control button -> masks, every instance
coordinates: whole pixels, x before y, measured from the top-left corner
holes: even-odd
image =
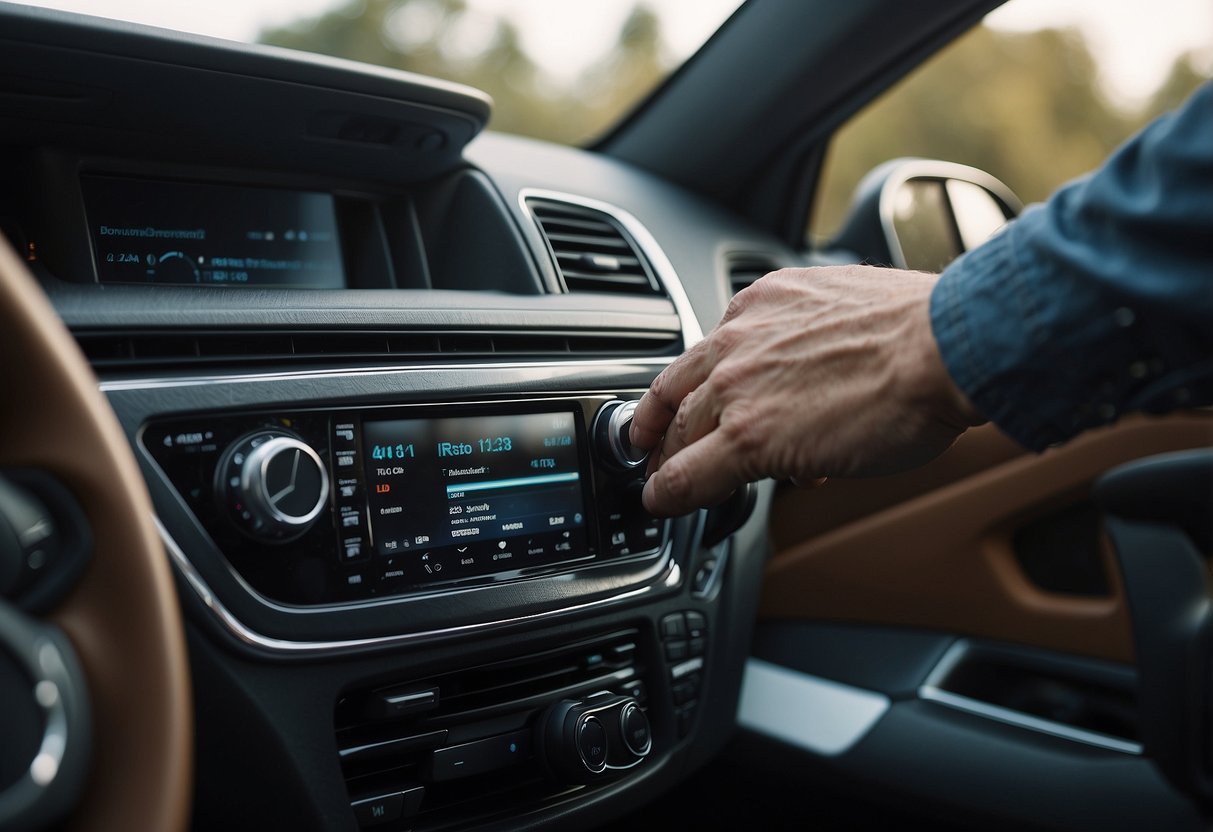
[[[439,688],[434,687],[422,690],[392,690],[380,692],[367,703],[366,710],[368,716],[375,719],[395,718],[416,714],[436,709],[439,702]]]
[[[622,686],[621,691],[623,695],[633,698],[643,707],[647,702],[647,688],[642,680],[634,680]]]
[[[651,747],[651,729],[647,717],[639,707],[629,702],[621,711],[620,725],[624,742],[630,752],[637,757],[641,757],[647,754]]]
[[[689,648],[689,652],[691,656],[703,656],[705,652],[705,638],[694,638],[689,640],[688,644]]]
[[[634,658],[636,651],[636,644],[633,642],[622,642],[624,643],[614,644],[608,648],[608,659],[614,664],[629,662]]]
[[[681,680],[687,677],[700,672],[704,666],[704,659],[699,657],[689,659],[682,663],[671,668],[670,671],[671,678],[676,681]]]
[[[660,631],[663,639],[678,638],[684,638],[687,634],[687,628],[686,619],[683,613],[672,613],[663,617],[660,622]]]
[[[402,813],[402,818],[408,818],[416,815],[420,810],[426,791],[425,786],[417,786],[403,790],[404,801],[404,805]]]
[[[685,738],[690,732],[693,726],[694,717],[697,709],[697,703],[692,702],[679,709],[676,714],[677,730],[679,738]]]
[[[628,535],[629,542],[633,551],[646,551],[651,550],[660,545],[664,521],[645,518],[641,523],[631,525]]]
[[[351,805],[358,823],[362,827],[369,827],[394,821],[402,817],[406,797],[402,791],[354,801]]]
[[[674,685],[671,690],[673,703],[676,705],[682,705],[690,701],[696,697],[698,687],[691,679]]]
[[[717,560],[709,559],[703,563],[695,573],[692,580],[692,591],[697,594],[702,594],[706,592],[713,578],[717,564]]]
[[[352,562],[360,560],[369,554],[368,548],[365,544],[364,539],[360,536],[348,537],[342,539],[340,551],[344,562]]]
[[[665,654],[668,661],[675,662],[683,660],[689,655],[688,648],[688,643],[685,641],[672,641],[665,644]]]
[[[436,782],[460,779],[501,769],[521,763],[530,756],[531,744],[531,735],[529,731],[523,730],[471,742],[434,751],[431,757],[431,778]]]
[[[292,435],[274,431],[261,431],[239,439],[229,447],[216,470],[216,491],[221,494],[233,518],[246,532],[269,542],[283,542],[296,538],[308,529],[324,509],[328,501],[329,483],[326,467],[312,448]]]
[[[334,451],[338,453],[345,451],[356,451],[356,428],[354,422],[339,422],[334,425],[332,443]]]
[[[630,438],[630,430],[632,418],[639,400],[633,400],[625,402],[615,401],[609,402],[600,409],[596,417],[593,432],[600,457],[610,467],[618,471],[627,471],[637,468],[646,461],[648,454],[632,445]]]
[[[687,629],[687,634],[692,638],[701,638],[705,636],[707,623],[706,618],[703,613],[696,611],[687,611],[685,614]]]
[[[577,734],[577,745],[580,756],[587,769],[595,773],[600,772],[605,769],[607,758],[607,735],[604,727],[597,717],[591,715],[584,718]]]
[[[361,513],[356,506],[341,506],[339,509],[339,525],[342,529],[351,530],[358,530],[361,526]]]
[[[627,535],[624,530],[616,528],[607,530],[608,545],[613,553],[621,554],[625,554],[629,551]]]

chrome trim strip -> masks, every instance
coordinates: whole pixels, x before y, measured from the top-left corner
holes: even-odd
[[[890,707],[892,701],[884,695],[802,673],[751,657],[746,664],[737,716],[738,723],[747,729],[825,756],[836,756],[846,752],[867,735]]]
[[[327,370],[306,370],[243,374],[238,373],[168,378],[115,379],[99,382],[99,389],[104,393],[149,389],[200,386],[222,383],[261,383],[275,381],[306,380],[352,376],[367,376],[456,371],[492,371],[545,368],[556,369],[582,368],[657,367],[663,368],[673,361],[672,357],[592,359],[576,361],[548,361],[459,364],[437,364],[338,368]]]
[[[354,650],[393,647],[445,636],[471,634],[507,625],[547,620],[582,611],[602,608],[644,596],[662,583],[662,578],[642,587],[594,601],[571,605],[535,614],[509,617],[478,623],[403,634],[329,641],[297,641],[266,636],[245,625],[217,597],[161,522],[158,516],[153,515],[153,520],[170,557],[202,602],[228,632],[241,642],[249,646],[277,653],[298,656],[338,655]],[[671,569],[678,566],[672,557],[669,561]]]
[[[689,299],[673,266],[655,238],[637,218],[619,207],[598,200],[545,189],[524,188],[519,191],[518,198],[523,214],[538,226],[537,222],[525,200],[529,198],[543,199],[575,205],[608,214],[617,221],[630,234],[647,258],[657,278],[669,296],[680,319],[683,332],[684,351],[703,339],[703,332]]]
[[[1143,750],[1142,744],[1035,716],[945,690],[942,686],[948,675],[972,649],[969,640],[961,639],[951,646],[944,654],[918,690],[918,698],[988,719],[1096,747],[1132,755],[1141,755]]]

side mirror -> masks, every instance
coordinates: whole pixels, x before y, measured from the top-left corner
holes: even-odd
[[[846,250],[862,260],[916,270],[938,272],[959,255],[980,245],[1020,213],[1023,204],[1005,184],[985,172],[964,165],[925,159],[895,159],[874,169],[858,184],[848,218],[830,248]]]

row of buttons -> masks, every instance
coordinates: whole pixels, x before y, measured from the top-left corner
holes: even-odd
[[[608,518],[608,524],[604,530],[605,543],[609,552],[614,555],[626,556],[654,550],[660,545],[664,525],[664,521],[646,516],[639,519],[633,518],[632,522],[625,523],[622,513],[612,513]]]
[[[707,624],[706,617],[699,611],[687,611],[665,615],[660,622],[660,635],[667,660],[673,665],[670,670],[672,703],[675,709],[678,737],[682,738],[688,735],[692,727],[700,693],[706,648]]]
[[[359,826],[366,828],[414,816],[420,809],[425,793],[424,786],[417,786],[401,791],[389,793],[354,801],[351,805]]]
[[[332,434],[332,449],[334,460],[335,519],[337,530],[338,553],[343,563],[354,563],[364,560],[371,554],[363,522],[363,485],[357,463],[357,423],[351,422],[334,422]]]

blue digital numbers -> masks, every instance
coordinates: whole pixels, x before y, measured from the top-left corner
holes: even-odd
[[[382,445],[378,444],[373,445],[371,451],[371,458],[377,460],[406,459],[411,459],[415,458],[415,453],[413,444],[404,444],[398,443],[393,445],[389,444]]]

